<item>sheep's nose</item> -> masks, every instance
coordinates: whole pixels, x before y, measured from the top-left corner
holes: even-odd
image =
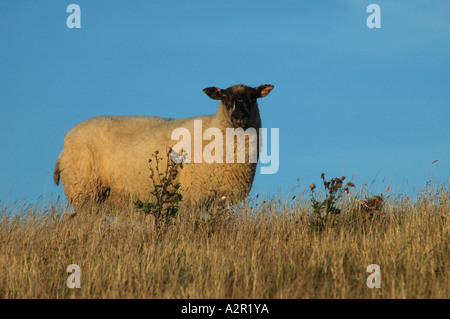
[[[239,127],[243,127],[246,126],[247,122],[246,120],[242,119],[236,119],[233,121],[235,126]]]

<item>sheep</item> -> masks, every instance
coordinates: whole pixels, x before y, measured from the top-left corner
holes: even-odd
[[[63,149],[56,162],[54,173],[54,181],[57,186],[61,180],[65,194],[76,212],[82,210],[85,205],[107,203],[122,205],[130,205],[136,200],[151,201],[153,185],[149,177],[149,165],[156,165],[149,160],[155,152],[162,154],[173,147],[177,141],[172,139],[172,132],[178,128],[184,128],[194,133],[194,124],[201,120],[203,134],[207,128],[218,128],[225,137],[227,128],[254,128],[258,135],[261,122],[257,99],[267,96],[274,86],[267,84],[253,88],[239,83],[226,89],[211,87],[203,89],[204,93],[212,99],[220,101],[216,114],[180,119],[171,119],[149,116],[102,116],[86,120],[73,127],[65,136]],[[193,162],[184,164],[177,177],[181,185],[180,192],[183,197],[183,202],[195,205],[201,205],[225,197],[229,204],[239,203],[248,195],[254,179],[257,163],[249,161],[248,156],[244,163],[226,163],[224,151],[222,163]],[[202,150],[208,142],[203,140]],[[166,166],[168,159],[161,163]],[[248,138],[245,145],[248,147]]]

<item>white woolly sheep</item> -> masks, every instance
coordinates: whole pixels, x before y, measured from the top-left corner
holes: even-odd
[[[203,90],[210,98],[221,101],[216,114],[182,119],[170,119],[148,116],[102,116],[83,121],[71,129],[64,138],[64,147],[56,163],[54,174],[54,181],[58,186],[61,179],[65,193],[76,212],[88,203],[97,205],[104,202],[127,205],[138,199],[151,202],[152,196],[153,184],[149,177],[149,160],[157,150],[162,155],[179,141],[172,140],[172,132],[178,128],[187,128],[194,137],[194,120],[202,120],[202,135],[207,128],[219,128],[225,138],[227,128],[255,128],[258,135],[261,124],[260,114],[257,103],[257,98],[265,97],[275,87],[271,85],[264,85],[254,88],[239,84],[230,87],[224,90],[212,87]],[[203,204],[225,196],[230,203],[238,203],[248,195],[253,182],[257,163],[249,161],[247,156],[244,163],[227,163],[225,158],[227,152],[223,152],[223,163],[192,163],[184,164],[177,177],[181,185],[180,192],[185,203]],[[202,140],[202,149],[209,143]]]

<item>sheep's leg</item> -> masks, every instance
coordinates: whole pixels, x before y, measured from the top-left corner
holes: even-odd
[[[105,199],[106,202],[113,205],[120,205],[124,203],[124,200],[123,196],[112,190],[111,189],[108,193],[108,195]]]

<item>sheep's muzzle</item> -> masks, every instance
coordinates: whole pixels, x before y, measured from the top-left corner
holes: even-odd
[[[247,120],[243,119],[233,119],[232,121],[234,126],[236,127],[245,128],[247,124]]]

